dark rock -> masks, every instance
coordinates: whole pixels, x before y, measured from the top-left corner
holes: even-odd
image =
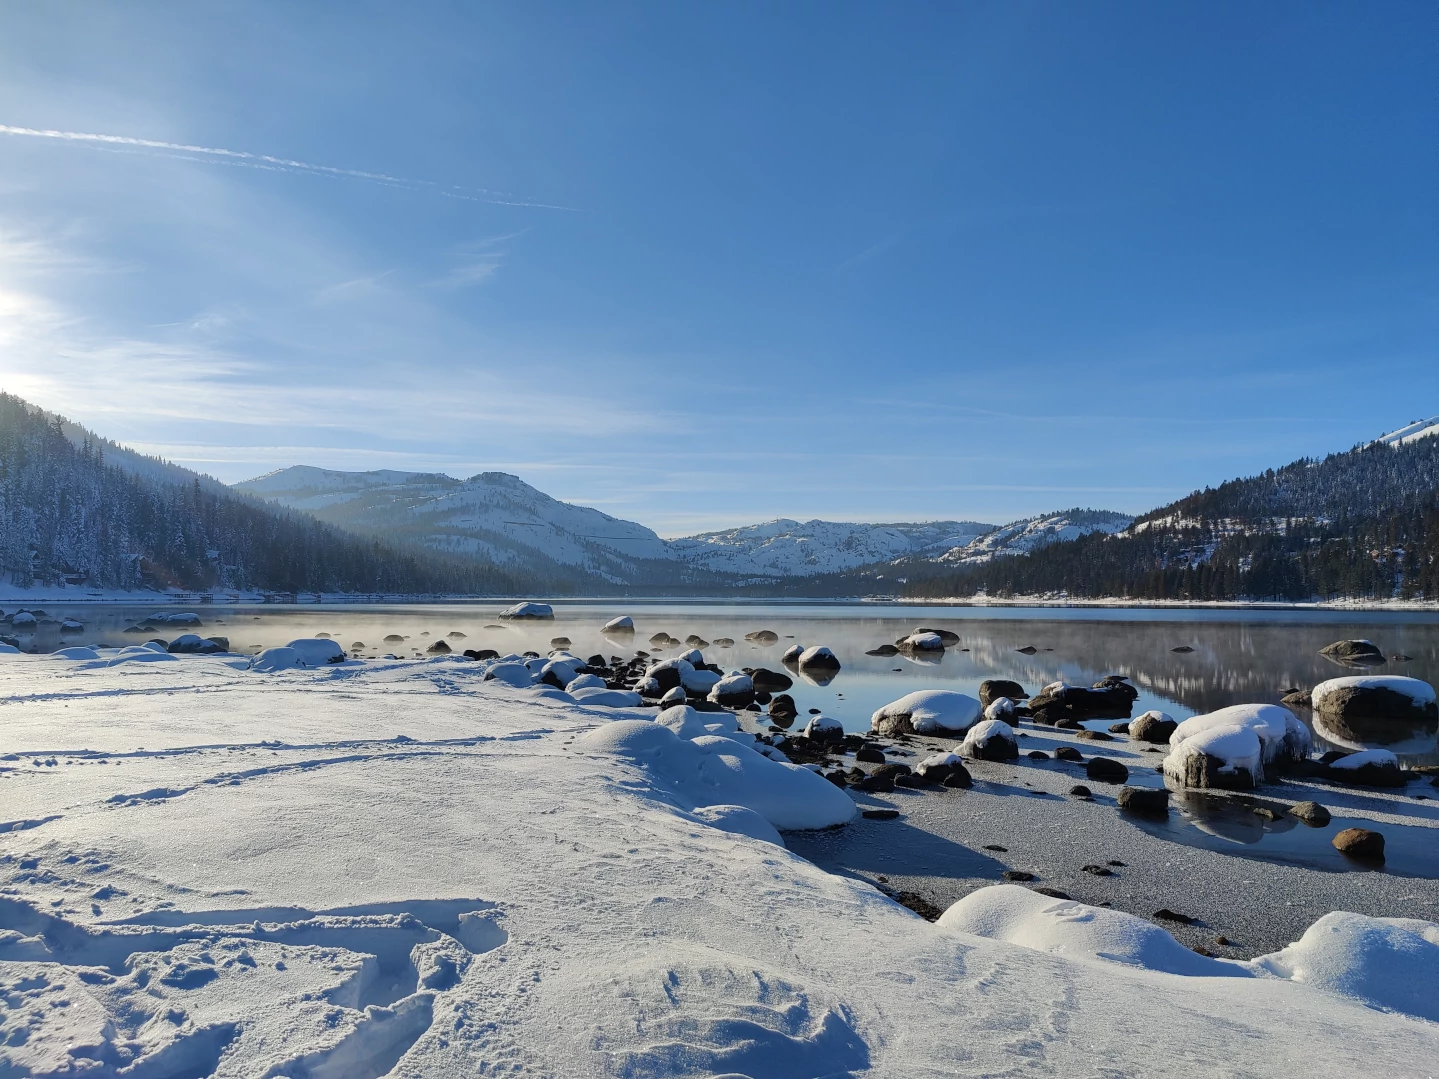
[[[1111,784],[1123,784],[1128,778],[1128,768],[1120,762],[1113,759],[1102,757],[1093,757],[1086,764],[1086,774],[1089,779]]]
[[[1114,737],[1108,733],[1082,728],[1077,734],[1076,738],[1092,741],[1114,741]]]
[[[463,655],[473,660],[485,660],[498,658],[499,654],[495,649],[482,649],[478,650],[465,650]]]
[[[1057,723],[1062,720],[1129,719],[1138,691],[1121,676],[1108,676],[1090,687],[1060,685],[1032,697],[1028,704],[1032,715],[1039,723]]]
[[[762,668],[758,668],[750,673],[752,682],[757,693],[763,692],[772,694],[789,690],[793,685],[793,681],[789,675]]]
[[[1114,867],[1126,867],[1127,863],[1117,860],[1112,859],[1107,861],[1107,865]]]
[[[871,775],[858,778],[850,777],[849,785],[859,791],[887,793],[895,790],[894,778],[890,775]]]
[[[710,643],[697,635],[691,634],[684,639],[684,644],[688,645],[694,648],[701,649],[708,648]]]
[[[1036,875],[1030,872],[1015,870],[1007,870],[1002,873],[1002,878],[1007,881],[1018,882],[1026,882],[1035,880]]]
[[[847,781],[846,774],[840,770],[834,770],[824,774],[825,778],[837,786],[843,788],[847,786]]]
[[[1414,658],[1406,654],[1400,653],[1395,653],[1390,658],[1392,662],[1406,662]]]
[[[928,921],[936,922],[944,910],[936,906],[914,892],[906,891],[901,891],[895,894],[894,899],[903,906],[913,911]]]
[[[775,644],[780,640],[779,635],[772,631],[766,630],[762,630],[744,634],[745,640],[760,644]]]
[[[1088,864],[1081,867],[1081,871],[1100,877],[1107,876],[1113,876],[1113,871],[1108,867],[1095,864]]]
[[[983,708],[988,708],[993,701],[1002,697],[1018,702],[1026,700],[1027,696],[1021,684],[1013,681],[996,679],[983,681],[979,688],[979,699]]]
[[[1372,664],[1380,664],[1385,662],[1385,656],[1379,648],[1367,640],[1349,639],[1335,642],[1320,650],[1320,654],[1330,659],[1349,663]]]
[[[1076,748],[1068,746],[1061,746],[1056,748],[1054,755],[1056,759],[1079,763],[1083,761],[1083,756]]]
[[[894,820],[900,816],[900,810],[888,809],[870,809],[862,810],[862,817],[866,819],[875,820]]]
[[[1193,647],[1182,645],[1180,646],[1172,647],[1170,651],[1173,653],[1190,653],[1194,652]]]
[[[889,644],[884,644],[874,649],[866,651],[866,655],[887,657],[897,655],[900,651],[896,646]]]
[[[897,787],[912,788],[921,788],[930,786],[936,782],[928,777],[912,773],[895,776],[894,782]]]
[[[1036,647],[1027,645],[1027,646],[1016,649],[1017,652],[1027,655],[1035,655],[1038,651]]]
[[[1113,734],[1129,734],[1130,722],[1123,721],[1109,726],[1108,731]]]
[[[973,781],[971,775],[963,764],[956,763],[950,766],[950,771],[941,782],[945,787],[960,788],[971,788]]]
[[[1315,801],[1305,801],[1291,807],[1289,813],[1294,817],[1313,827],[1322,827],[1330,822],[1331,815],[1327,808]]]
[[[1182,758],[1183,774],[1175,777],[1187,788],[1207,788],[1227,790],[1252,790],[1255,786],[1255,779],[1247,768],[1236,766],[1231,770],[1226,761],[1209,754],[1191,753]]]
[[[550,638],[550,644],[552,648],[568,648],[572,645],[572,641],[567,637],[561,636]]]
[[[895,763],[891,762],[883,765],[871,772],[871,777],[880,776],[885,776],[894,777],[911,773],[911,767],[902,763]]]
[[[1004,727],[991,733],[981,741],[967,743],[966,755],[979,760],[996,761],[1005,761],[1017,759],[1019,755],[1018,747],[1013,735],[1008,727]]]
[[[1069,794],[1078,798],[1089,799],[1093,797],[1091,790],[1087,787],[1083,785],[1075,785],[1070,789]]]
[[[867,745],[862,747],[855,752],[855,758],[857,762],[864,762],[876,764],[885,764],[886,760],[884,754],[876,747]]]
[[[438,654],[448,654],[452,652],[450,646],[442,639],[433,642],[426,650],[427,653]]]
[[[1042,714],[1034,718],[1036,723],[1049,724],[1061,730],[1079,730],[1082,726],[1079,720],[1071,717],[1063,717],[1057,720],[1042,712]]]
[[[1309,708],[1311,704],[1311,693],[1305,690],[1295,689],[1284,694],[1281,700],[1282,704],[1292,709],[1299,708]]]
[[[1117,797],[1117,805],[1119,809],[1146,816],[1164,817],[1168,815],[1168,804],[1169,792],[1165,789],[1153,789],[1124,786]]]
[[[1050,755],[1043,751],[1037,750],[1031,750],[1026,756],[1031,759],[1038,760],[1051,760]]]
[[[1266,805],[1252,807],[1252,812],[1257,816],[1272,821],[1280,821],[1282,816],[1281,812],[1270,806]]]
[[[1058,899],[1069,901],[1074,899],[1071,895],[1061,890],[1043,886],[1032,886],[1032,891],[1044,895]]]
[[[1131,721],[1124,729],[1132,740],[1159,744],[1167,744],[1178,725],[1173,719],[1166,719],[1152,712],[1147,712]]]
[[[769,716],[773,722],[788,728],[799,715],[793,698],[786,694],[778,694],[771,701],[767,710]]]
[[[1188,925],[1194,924],[1197,920],[1191,917],[1179,913],[1167,908],[1163,908],[1153,913],[1153,918]]]
[[[987,844],[982,846],[986,850],[1004,853],[1008,851],[1008,848],[995,844]]]
[[[1332,840],[1332,844],[1335,848],[1348,856],[1364,861],[1383,862],[1385,844],[1384,835],[1371,830],[1356,828],[1348,828],[1338,833]]]

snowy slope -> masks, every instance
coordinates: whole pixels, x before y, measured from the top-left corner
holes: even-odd
[[[964,545],[955,546],[939,557],[946,563],[972,564],[983,563],[1000,556],[1021,555],[1058,542],[1072,541],[1093,532],[1120,533],[1131,524],[1133,518],[1119,513],[1076,508],[1054,514],[1017,521],[994,530]]]
[[[1389,445],[1400,445],[1428,437],[1440,435],[1440,417],[1433,417],[1413,422],[1401,428],[1381,436],[1374,442]]]
[[[314,515],[342,527],[372,531],[449,553],[483,556],[498,563],[548,571],[555,564],[594,573],[614,582],[635,580],[649,564],[660,561],[676,569],[666,543],[648,528],[589,508],[561,502],[504,472],[483,472],[464,481],[440,474],[408,473],[387,470],[355,473],[296,466],[236,485],[237,489]]]
[[[675,555],[706,569],[750,576],[804,576],[837,572],[872,563],[907,557],[936,555],[951,548],[966,545],[995,527],[977,522],[946,521],[917,524],[876,524],[778,519],[766,523],[692,536],[669,542]]]
[[[732,771],[749,750],[697,737],[685,755],[703,763],[680,792],[652,756],[611,749],[606,725],[633,733],[644,711],[584,709],[557,693],[483,682],[484,665],[454,660],[349,663],[329,670],[260,674],[218,657],[116,667],[35,657],[0,658],[0,698],[25,702],[0,730],[0,756],[11,755],[0,849],[0,1072],[5,1075],[446,1076],[992,1076],[996,1075],[1417,1076],[1435,1072],[1435,1024],[1371,1007],[1365,979],[1316,979],[1309,973],[1336,952],[1325,939],[1272,957],[1273,974],[1215,962],[1167,972],[1144,950],[1110,959],[1113,915],[1095,932],[1080,911],[1021,894],[1036,907],[1022,933],[972,905],[954,927],[926,923],[858,877],[834,875],[733,825],[743,808],[694,805],[708,783],[725,799],[737,798]],[[1346,939],[1362,975],[1390,956],[1366,922]],[[1163,953],[1180,955],[1158,927],[1140,926]],[[1048,951],[1059,933],[1068,954]]]

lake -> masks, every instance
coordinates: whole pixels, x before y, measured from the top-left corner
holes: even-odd
[[[796,673],[792,694],[802,715],[813,707],[841,721],[848,731],[866,731],[873,710],[918,688],[954,689],[974,695],[985,678],[1013,679],[1033,694],[1052,680],[1087,685],[1108,674],[1127,675],[1141,692],[1133,713],[1159,708],[1178,719],[1245,701],[1278,703],[1285,690],[1356,672],[1318,654],[1325,645],[1342,638],[1370,638],[1389,656],[1409,656],[1366,671],[1437,681],[1437,626],[1434,612],[1361,612],[1328,610],[1135,608],[997,608],[896,604],[601,600],[554,603],[555,620],[500,622],[504,601],[398,605],[204,605],[195,609],[204,621],[200,634],[225,634],[236,652],[247,652],[326,632],[359,657],[416,655],[447,634],[452,648],[547,652],[554,637],[569,637],[575,654],[629,657],[641,648],[662,657],[676,650],[654,650],[648,639],[662,630],[672,637],[734,638],[734,647],[703,649],[707,658],[725,669],[762,666],[783,672],[780,655],[793,644],[829,646],[843,667],[828,683]],[[181,610],[151,606],[46,605],[51,617],[76,617],[86,631],[66,636],[67,643],[134,643],[145,638],[121,631],[157,611]],[[953,631],[961,642],[938,656],[869,656],[865,653],[922,626]],[[1394,748],[1408,765],[1436,762],[1436,734],[1419,732]],[[606,638],[598,629],[617,614],[633,617],[636,633]],[[37,634],[32,646],[45,652],[59,644],[57,626]],[[745,634],[766,628],[780,636],[773,646],[744,641]],[[1322,729],[1315,731],[1317,750],[1349,747]],[[391,633],[404,636],[403,644],[383,641]],[[179,631],[163,628],[156,635],[172,637]]]

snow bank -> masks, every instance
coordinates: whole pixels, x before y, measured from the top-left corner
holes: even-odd
[[[576,690],[591,687],[606,688],[606,681],[597,675],[587,673],[575,676],[564,688],[568,692],[572,693]]]
[[[531,602],[522,602],[500,612],[498,617],[502,619],[550,619],[554,617],[552,607],[547,604]]]
[[[514,661],[495,663],[486,669],[484,679],[488,681],[498,681],[506,685],[518,688],[530,687],[534,681],[534,677],[527,665]]]
[[[286,647],[295,651],[306,667],[318,667],[344,661],[346,657],[343,648],[335,640],[320,638],[303,638],[290,641]]]
[[[974,725],[981,714],[980,702],[967,694],[946,690],[921,690],[906,695],[882,707],[871,716],[871,730],[880,733],[903,733],[907,728],[917,734],[938,735],[964,732]]]
[[[745,806],[721,804],[696,808],[692,813],[697,819],[715,828],[745,836],[781,847],[785,846],[781,836],[765,817]]]
[[[1398,1012],[1436,1022],[1440,987],[1437,975],[1440,963],[1436,923],[1410,919],[1370,917],[1349,912],[1330,912],[1305,931],[1300,940],[1275,953],[1258,957],[1249,965],[1258,971],[1353,998],[1373,1007]]]
[[[600,706],[612,708],[629,708],[642,706],[643,702],[640,695],[632,691],[606,688],[603,684],[598,687],[592,686],[573,688],[573,684],[565,690],[574,699],[577,704],[589,706]]]
[[[621,720],[598,727],[577,738],[575,748],[586,752],[611,755],[630,761],[644,773],[656,797],[676,801],[686,810],[721,804],[745,806],[763,816],[776,829],[804,830],[825,828],[849,822],[857,812],[849,796],[817,774],[793,764],[776,762],[731,740],[709,734],[685,741],[667,726],[655,722]]]
[[[1201,956],[1178,942],[1170,933],[1145,919],[1122,912],[1049,897],[1018,885],[1004,884],[979,888],[949,907],[936,922],[939,927],[975,936],[999,940],[1043,952],[1056,953],[1082,963],[1113,963],[1184,976],[1252,977],[1253,973],[1236,963]]]
[[[148,642],[147,645],[132,646],[121,649],[109,659],[108,666],[116,666],[132,663],[148,663],[160,661],[178,661],[178,657],[168,653],[163,648],[153,647]]]
[[[52,659],[77,660],[99,660],[100,654],[93,648],[81,646],[58,649],[48,655]]]
[[[250,670],[266,673],[270,673],[306,667],[303,656],[297,650],[287,647],[275,647],[263,650],[250,661]]]

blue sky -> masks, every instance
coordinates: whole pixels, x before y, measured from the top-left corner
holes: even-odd
[[[996,522],[1076,504],[1138,512],[1208,483],[1341,448],[1436,411],[1434,5],[1305,3],[606,4],[4,4],[0,15],[0,197],[0,386],[129,443],[235,482],[285,465],[517,473],[544,490],[676,534],[782,516],[887,521],[965,518]],[[42,136],[12,129],[112,136],[165,145]]]

